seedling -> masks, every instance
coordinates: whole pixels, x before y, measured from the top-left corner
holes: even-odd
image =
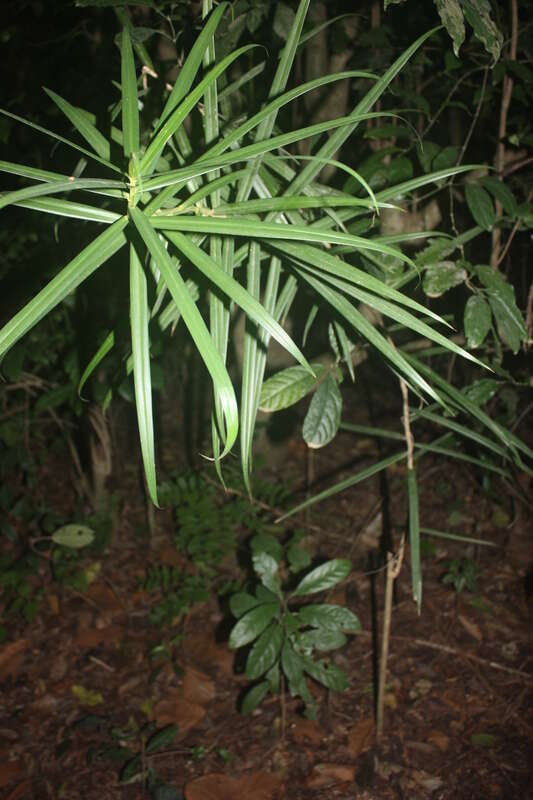
[[[347,674],[331,661],[316,658],[314,654],[328,652],[343,646],[347,640],[345,634],[359,631],[361,627],[358,618],[346,608],[328,603],[301,605],[300,599],[332,588],[346,578],[350,570],[350,562],[345,559],[333,559],[311,570],[291,589],[290,572],[301,572],[305,551],[291,538],[285,551],[276,538],[267,534],[258,534],[251,541],[253,568],[260,582],[252,593],[242,591],[233,595],[230,601],[231,611],[238,620],[231,633],[229,643],[231,648],[236,649],[252,645],[246,660],[245,674],[248,679],[255,682],[244,697],[241,710],[245,715],[255,709],[269,693],[280,693],[282,705],[282,730],[285,722],[284,690],[286,686],[292,697],[301,697],[305,704],[306,717],[314,718],[317,707],[307,684],[308,677],[329,689],[343,692],[348,686]]]

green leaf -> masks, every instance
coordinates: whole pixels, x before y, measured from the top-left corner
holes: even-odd
[[[479,347],[484,341],[490,329],[491,323],[491,311],[489,305],[481,294],[474,294],[468,300],[465,306],[464,317],[464,328],[467,341],[468,347],[473,348]]]
[[[179,726],[176,724],[170,724],[165,727],[155,732],[147,741],[145,749],[146,754],[153,753],[166,748],[174,741],[179,731]]]
[[[233,301],[239,305],[252,320],[267,331],[273,337],[298,361],[310,372],[310,368],[306,360],[289,336],[270,314],[252,294],[247,291],[234,279],[220,268],[215,261],[183,234],[169,232],[169,238],[184,255],[205,275]],[[217,233],[208,225],[209,233]],[[157,218],[152,217],[150,221],[155,223]]]
[[[76,189],[107,189],[122,188],[125,186],[122,182],[100,179],[82,179],[70,178],[66,181],[60,181],[37,185],[14,191],[5,193],[0,196],[0,209],[12,204],[16,204],[22,201],[45,195],[69,192]]]
[[[349,682],[347,676],[344,671],[331,662],[327,666],[323,661],[315,662],[309,658],[305,658],[305,670],[313,679],[327,688],[336,691],[345,691],[349,686]]]
[[[303,673],[303,661],[299,655],[295,651],[290,641],[285,639],[281,652],[281,663],[283,671],[289,682],[299,681],[302,677]]]
[[[496,321],[498,333],[503,342],[508,345],[515,355],[520,349],[521,342],[526,340],[527,334],[523,320],[513,296],[512,299],[508,293],[500,293],[493,290],[488,291],[489,302]]]
[[[95,354],[85,369],[80,379],[78,386],[78,394],[81,398],[82,391],[85,384],[94,371],[103,360],[107,354],[111,351],[114,346],[115,340],[115,336],[113,330],[107,335]]]
[[[468,206],[476,223],[481,226],[484,230],[490,231],[493,227],[496,219],[493,201],[487,191],[479,184],[467,183],[465,186],[465,195]]]
[[[513,218],[517,215],[518,205],[513,193],[507,185],[494,176],[487,176],[481,179],[482,185],[493,195],[496,200],[500,202],[505,212],[512,218]]]
[[[244,646],[248,644],[258,637],[264,631],[280,610],[279,603],[267,603],[257,606],[249,611],[241,617],[232,630],[229,640],[229,645],[231,649],[236,649]]]
[[[74,219],[111,224],[120,218],[120,214],[104,209],[80,203],[50,197],[41,199],[25,200],[20,201],[14,204],[20,207]]]
[[[454,261],[442,261],[429,265],[425,272],[423,283],[423,289],[427,296],[434,298],[439,297],[450,289],[464,282],[467,278],[467,273],[465,269],[459,266]]]
[[[283,547],[275,536],[261,531],[251,539],[250,545],[253,555],[256,555],[262,552],[267,554],[273,558],[278,565],[283,557]]]
[[[129,29],[126,25],[122,30],[121,47],[121,72],[122,106],[123,151],[126,158],[130,158],[133,154],[138,152],[140,145],[140,139],[139,116],[136,73]]]
[[[319,628],[300,634],[298,641],[299,645],[307,650],[316,650],[320,652],[325,652],[342,647],[346,644],[347,640],[346,636],[340,630],[326,630],[322,628]]]
[[[303,424],[303,439],[310,448],[319,448],[325,446],[335,437],[340,423],[342,406],[342,398],[337,381],[329,374],[326,379],[321,383],[313,396]]]
[[[337,630],[348,632],[357,632],[361,630],[361,624],[357,616],[348,609],[344,607],[330,604],[310,604],[299,609],[299,616],[303,623],[310,626],[323,628],[330,631]]]
[[[124,231],[127,224],[127,218],[122,217],[88,245],[20,311],[0,330],[0,357],[41,319],[94,272],[98,267],[114,255],[126,242]]]
[[[143,212],[136,208],[130,208],[129,213],[135,225],[157,265],[175,303],[178,308],[204,362],[212,377],[215,395],[224,418],[218,420],[219,430],[225,441],[224,455],[231,449],[237,437],[238,429],[238,410],[234,389],[221,356],[214,346],[212,339],[197,307],[191,298],[182,277],[176,269],[158,235]]]
[[[273,593],[278,594],[279,592],[278,562],[270,555],[264,552],[258,552],[253,555],[252,560],[254,570],[259,577],[263,585]]]
[[[54,92],[44,87],[44,90],[73,124],[80,134],[103,160],[109,161],[110,155],[110,146],[109,142],[92,123],[88,120],[86,115],[79,109],[73,106]]]
[[[279,656],[283,640],[283,627],[276,621],[267,627],[260,636],[252,648],[248,656],[246,663],[246,677],[251,680],[257,679],[270,669]]]
[[[322,364],[312,364],[315,376],[301,366],[290,367],[279,372],[264,382],[261,389],[259,404],[260,411],[272,412],[287,408],[298,402],[313,388],[324,369]]]
[[[410,545],[411,567],[412,594],[417,606],[419,615],[421,610],[422,594],[422,580],[420,556],[420,536],[419,513],[418,489],[416,469],[408,469],[407,477],[408,491],[409,521],[409,539]]]
[[[299,596],[311,594],[326,590],[334,586],[346,578],[350,571],[351,565],[349,560],[345,559],[333,559],[321,565],[313,570],[301,580],[296,588],[292,593],[293,596]]]
[[[158,506],[155,461],[152,401],[152,388],[150,368],[150,338],[148,325],[150,314],[147,296],[147,285],[145,273],[134,245],[130,244],[130,319],[135,397],[137,417],[143,463],[149,495],[154,505]]]
[[[248,611],[257,606],[260,602],[257,598],[245,592],[239,592],[231,596],[229,604],[231,613],[238,619]]]
[[[94,540],[94,530],[86,526],[78,524],[67,524],[55,531],[52,535],[52,540],[55,544],[72,549],[79,549],[90,545]]]
[[[465,29],[462,9],[458,0],[435,0],[435,4],[441,20],[452,40],[454,52],[457,57],[459,56],[459,50],[465,39]]]
[[[247,715],[259,705],[269,692],[270,686],[268,681],[263,681],[250,689],[245,696],[241,708],[242,715]]]
[[[479,733],[471,735],[471,742],[473,746],[480,747],[492,747],[496,744],[497,740],[496,736],[492,734],[484,733]]]
[[[461,0],[462,7],[465,17],[474,30],[474,34],[483,44],[486,50],[493,57],[493,64],[499,59],[503,42],[503,36],[491,18],[491,5],[489,0]]]

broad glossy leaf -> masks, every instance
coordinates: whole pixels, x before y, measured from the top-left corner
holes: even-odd
[[[468,22],[474,30],[474,34],[483,44],[487,52],[492,55],[493,60],[493,64],[498,61],[503,43],[503,35],[497,26],[491,18],[491,4],[486,0],[461,0],[461,7]]]
[[[484,229],[488,231],[492,230],[496,219],[493,201],[487,191],[480,185],[473,183],[467,183],[465,186],[465,195],[468,206],[476,223]]]
[[[253,555],[257,555],[261,553],[265,553],[272,557],[277,564],[279,564],[283,556],[283,547],[277,538],[270,534],[261,531],[254,535],[250,543],[251,550]]]
[[[467,278],[467,273],[465,269],[459,266],[454,261],[442,261],[429,265],[424,273],[423,288],[425,293],[428,297],[435,298],[440,296],[450,289],[463,283]]]
[[[212,377],[215,394],[218,398],[224,419],[218,420],[221,435],[225,436],[225,448],[223,456],[229,451],[235,442],[238,430],[238,409],[234,389],[222,359],[215,347],[199,311],[188,292],[183,279],[175,268],[166,250],[147,217],[138,208],[130,208],[129,213],[135,225],[156,263],[206,366]]]
[[[348,609],[342,606],[327,604],[310,604],[299,609],[299,616],[306,625],[323,628],[327,630],[338,630],[346,632],[357,632],[361,630],[361,624],[357,616]]]
[[[55,544],[72,549],[80,549],[89,545],[94,541],[94,530],[86,526],[74,523],[65,525],[55,531],[52,535],[52,540]]]
[[[467,300],[464,313],[464,326],[465,334],[467,339],[468,347],[473,348],[479,347],[484,341],[490,329],[491,323],[491,311],[489,305],[481,294],[474,294]]]
[[[248,611],[260,604],[260,601],[255,597],[245,592],[239,592],[232,595],[229,603],[231,612],[237,619],[244,615]]]
[[[229,642],[230,648],[235,649],[245,646],[256,639],[267,627],[271,622],[280,612],[280,606],[277,601],[276,603],[266,603],[255,607],[242,616],[233,628],[230,635]]]
[[[130,318],[135,398],[138,425],[143,462],[148,491],[153,503],[158,506],[155,461],[152,401],[152,388],[150,366],[150,337],[148,328],[150,313],[148,305],[146,277],[141,262],[133,244],[130,244]]]
[[[333,559],[315,568],[307,575],[303,578],[292,593],[292,596],[300,596],[312,594],[326,590],[334,586],[346,578],[350,571],[351,565],[350,561],[346,559]]]
[[[417,605],[418,613],[421,611],[422,593],[422,580],[420,556],[420,533],[419,514],[418,487],[416,469],[408,469],[407,477],[408,493],[409,519],[409,535],[412,591],[413,597]]]
[[[127,224],[127,218],[123,217],[110,226],[83,250],[20,311],[0,330],[0,357],[41,319],[94,272],[98,267],[110,258],[126,243],[126,238],[123,232]]]
[[[345,691],[349,686],[349,682],[346,673],[341,669],[332,663],[326,664],[322,661],[314,661],[309,658],[305,658],[305,670],[315,681],[332,690],[337,691]]]
[[[303,439],[310,448],[319,448],[328,444],[336,435],[340,423],[342,406],[342,399],[337,381],[329,374],[326,379],[320,384],[313,396],[303,424]]]
[[[279,590],[278,562],[272,556],[265,552],[258,552],[253,555],[252,560],[254,570],[259,577],[264,586],[273,593],[278,594]]]
[[[518,205],[515,197],[510,188],[500,180],[494,176],[486,176],[481,179],[482,185],[493,195],[496,200],[500,202],[505,212],[512,218],[516,216],[518,208]]]
[[[518,352],[521,344],[527,337],[526,329],[520,312],[513,297],[511,298],[508,293],[501,293],[494,290],[488,290],[488,297],[491,308],[496,321],[498,333],[503,342],[506,343],[514,354]]]
[[[306,649],[315,650],[321,652],[325,652],[342,647],[346,644],[347,640],[346,636],[339,630],[327,630],[323,628],[317,628],[303,633],[298,637],[299,645]]]
[[[303,367],[297,366],[285,369],[263,382],[259,402],[259,408],[263,411],[272,412],[287,408],[295,404],[311,391],[324,369],[322,364],[312,364],[315,376]]]
[[[303,669],[303,662],[300,656],[295,651],[289,639],[283,643],[283,646],[281,652],[281,663],[283,671],[289,682],[294,681],[298,681],[302,677]]]
[[[251,680],[257,679],[270,669],[279,656],[283,639],[283,627],[276,621],[269,625],[267,629],[262,633],[257,641],[252,648],[247,658],[246,665],[246,677]]]

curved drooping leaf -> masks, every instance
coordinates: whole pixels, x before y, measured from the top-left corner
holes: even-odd
[[[148,325],[150,314],[148,305],[146,276],[134,245],[130,244],[130,314],[134,386],[137,417],[143,463],[149,495],[153,503],[158,506],[154,446],[154,434],[152,404],[152,388],[150,366],[150,342]]]
[[[46,93],[67,117],[82,136],[101,158],[109,162],[110,154],[110,143],[102,133],[89,121],[84,113],[51,90],[44,87]]]
[[[129,213],[138,231],[157,265],[174,301],[179,309],[185,323],[212,378],[215,395],[218,397],[223,418],[218,420],[220,433],[225,439],[224,455],[229,451],[235,442],[238,430],[238,410],[234,389],[222,359],[215,347],[200,312],[190,296],[183,279],[175,268],[167,252],[157,234],[144,214],[138,208],[130,208]]]
[[[329,374],[326,379],[321,383],[312,398],[308,411],[304,420],[302,433],[305,443],[311,448],[320,448],[328,444],[336,435],[340,423],[342,406],[342,398],[337,381]]]

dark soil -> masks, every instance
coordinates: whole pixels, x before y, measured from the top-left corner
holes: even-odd
[[[0,646],[0,680],[3,690],[0,720],[0,794],[7,800],[136,800],[144,797],[159,800],[229,800],[233,798],[316,800],[355,798],[359,800],[532,798],[533,656],[531,649],[531,609],[524,583],[531,552],[531,483],[524,473],[514,488],[497,478],[483,482],[470,465],[428,458],[419,467],[422,526],[492,541],[496,547],[482,547],[427,537],[430,549],[425,553],[422,612],[419,616],[411,595],[408,547],[395,588],[382,736],[376,741],[374,714],[376,665],[382,627],[385,573],[374,548],[385,525],[397,554],[406,519],[404,462],[388,470],[385,483],[374,477],[315,507],[297,519],[316,558],[351,557],[355,571],[333,598],[359,615],[364,630],[333,658],[350,675],[350,689],[339,695],[314,688],[318,711],[316,721],[302,717],[300,703],[287,697],[284,726],[279,698],[268,698],[251,716],[240,716],[237,705],[246,683],[223,639],[229,627],[216,595],[196,606],[173,627],[156,628],[149,620],[150,597],[139,587],[148,563],[184,564],[173,544],[173,523],[169,511],[156,511],[152,535],[148,536],[147,511],[136,472],[123,471],[111,542],[104,551],[84,556],[83,565],[94,578],[84,593],[54,581],[46,558],[29,583],[43,593],[37,618],[28,625],[17,615],[6,621],[10,638]],[[315,454],[311,468],[320,489],[374,462],[378,454],[373,441],[342,433],[331,445]],[[65,457],[44,462],[37,485],[49,488],[48,503],[65,512],[74,501]],[[305,448],[291,439],[268,478],[296,486],[295,500],[309,470]],[[467,559],[479,569],[474,590],[458,592],[441,580],[450,559]],[[146,725],[152,721],[154,730],[177,723],[178,735],[154,753],[146,752]],[[129,784],[118,780],[128,758],[127,749],[140,757]],[[231,558],[222,565],[227,576],[243,579],[242,568]],[[157,643],[167,647],[157,660],[147,656]],[[146,775],[158,776],[159,790],[147,785]],[[16,557],[18,544],[4,545]]]

